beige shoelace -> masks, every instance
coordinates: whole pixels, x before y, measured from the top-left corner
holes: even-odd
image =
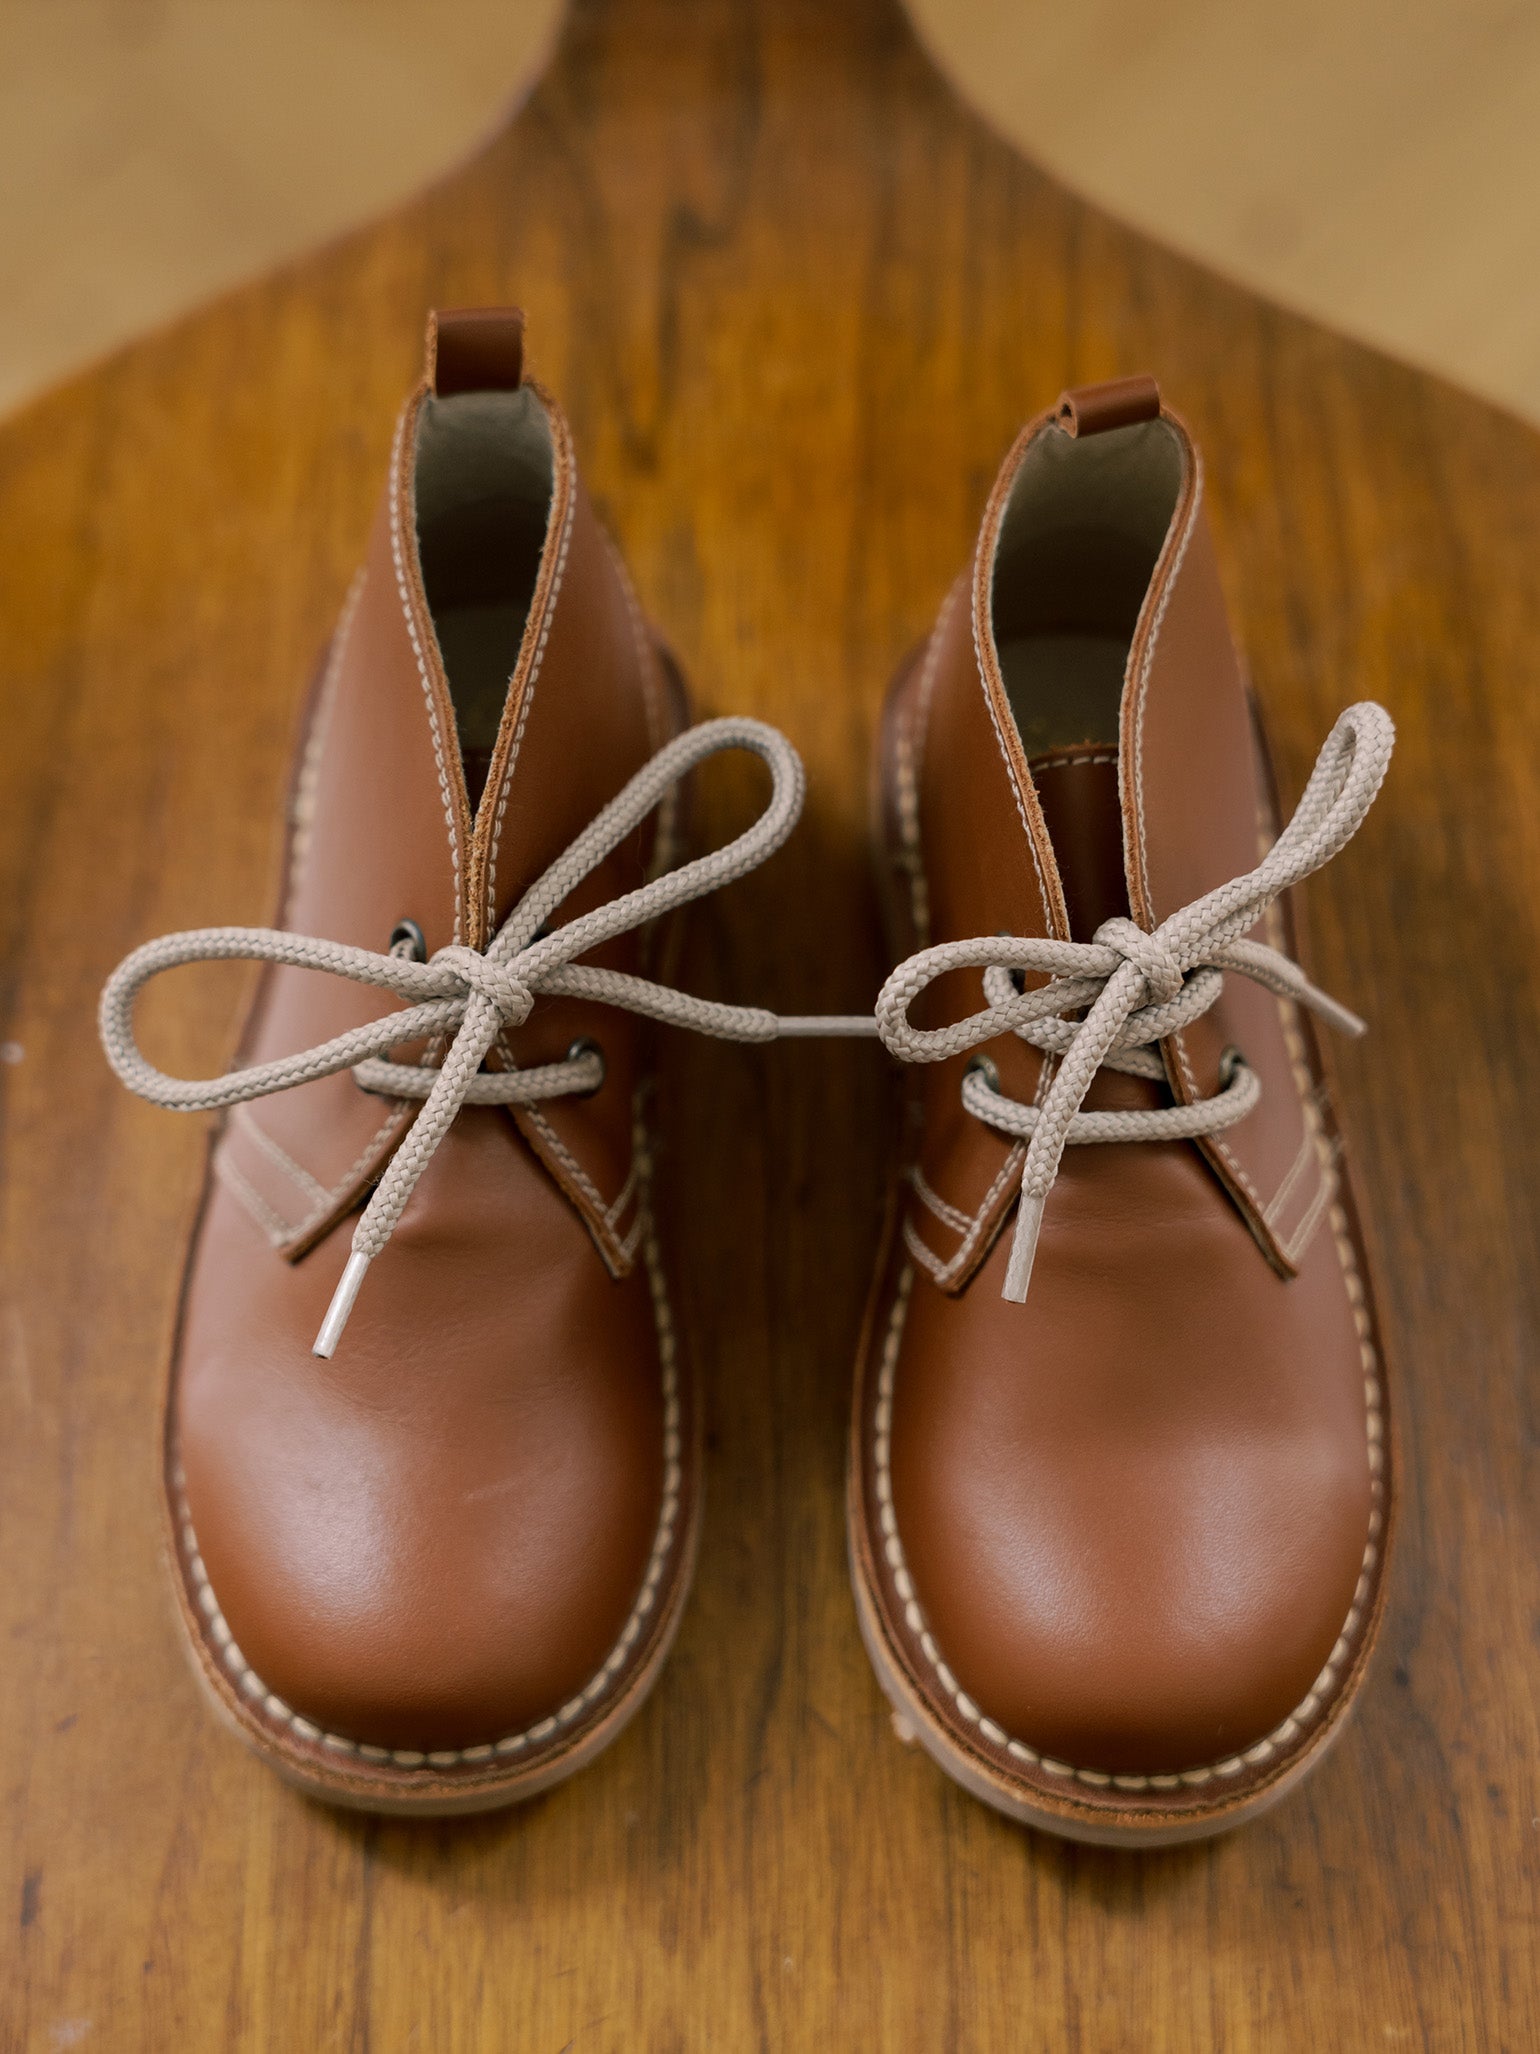
[[[1214,1098],[1164,1109],[1083,1113],[1081,1105],[1100,1066],[1163,1081],[1157,1043],[1209,1010],[1228,971],[1238,971],[1356,1036],[1364,1024],[1320,990],[1281,952],[1243,937],[1276,898],[1336,855],[1362,824],[1387,770],[1395,733],[1385,710],[1368,701],[1345,711],[1324,744],[1294,817],[1257,869],[1195,900],[1148,934],[1126,918],[1105,922],[1089,944],[1004,936],[939,944],[905,959],[884,984],[874,1016],[790,1016],[702,999],[641,978],[576,962],[587,951],[743,876],[781,847],[800,815],[806,783],[799,757],[777,730],[751,719],[716,719],[687,731],[655,755],[520,900],[485,953],[453,944],[424,962],[272,929],[225,927],[175,933],[133,951],[107,981],[98,1011],[102,1044],[119,1079],[150,1102],[182,1112],[226,1108],[350,1068],[364,1090],[424,1102],[361,1214],[348,1263],[314,1345],[318,1356],[333,1354],[369,1265],[387,1243],[427,1163],[465,1103],[529,1104],[595,1089],[604,1074],[598,1051],[576,1049],[561,1063],[488,1073],[480,1066],[502,1033],[526,1020],[538,995],[579,997],[724,1039],[755,1043],[790,1037],[877,1035],[900,1060],[931,1063],[1013,1031],[1059,1062],[1041,1106],[1010,1100],[977,1068],[963,1080],[964,1105],[993,1128],[1029,1143],[1004,1296],[1024,1300],[1045,1202],[1067,1145],[1191,1138],[1224,1130],[1253,1110],[1261,1088],[1242,1058],[1233,1061]],[[137,992],[155,975],[183,964],[239,958],[325,970],[392,993],[406,1006],[315,1048],[206,1081],[178,1080],[150,1066],[133,1039],[132,1014]],[[758,820],[731,843],[542,935],[545,920],[693,766],[728,748],[757,753],[771,771],[772,795]],[[942,1030],[917,1030],[907,1018],[915,999],[937,978],[960,967],[983,970],[986,1008]],[[392,1047],[452,1035],[439,1068],[389,1062]],[[1012,973],[1046,974],[1047,984],[1018,992]]]
[[[526,1104],[592,1091],[603,1077],[599,1052],[575,1050],[559,1064],[489,1072],[480,1067],[502,1033],[524,1022],[539,995],[591,1000],[716,1037],[755,1043],[790,1037],[874,1034],[872,1016],[781,1016],[764,1009],[711,1002],[635,976],[577,963],[576,957],[745,875],[784,843],[801,811],[806,781],[798,754],[774,728],[749,718],[721,718],[687,730],[657,753],[523,896],[484,953],[461,945],[446,946],[426,962],[268,928],[216,927],[174,933],[137,949],[120,964],[103,990],[99,1011],[101,1041],[115,1073],[135,1093],[167,1109],[202,1112],[256,1099],[350,1068],[364,1090],[425,1102],[376,1185],[355,1230],[350,1258],[313,1347],[319,1357],[333,1354],[370,1263],[387,1243],[422,1173],[464,1103]],[[388,992],[405,1002],[403,1009],[302,1052],[205,1081],[179,1080],[152,1067],[136,1045],[131,1020],[137,992],[154,976],[181,965],[233,958],[324,970]],[[542,925],[578,884],[706,757],[732,748],[756,753],[770,769],[773,790],[760,818],[734,841],[542,935]],[[447,1035],[453,1037],[437,1069],[387,1061],[390,1049]]]
[[[1080,1107],[1100,1066],[1164,1081],[1157,1043],[1205,1013],[1218,996],[1225,971],[1239,972],[1356,1037],[1366,1030],[1359,1019],[1309,982],[1288,956],[1245,936],[1281,893],[1326,864],[1361,826],[1385,776],[1394,744],[1394,727],[1383,707],[1364,701],[1343,712],[1324,744],[1292,820],[1257,867],[1179,909],[1150,934],[1123,918],[1103,922],[1089,944],[1008,936],[948,942],[916,953],[895,968],[877,999],[877,1029],[886,1046],[901,1060],[934,1063],[1011,1031],[1059,1062],[1041,1105],[1027,1105],[999,1093],[985,1069],[971,1069],[962,1086],[966,1108],[993,1128],[1027,1142],[1018,1215],[1002,1295],[1018,1303],[1026,1297],[1045,1203],[1068,1144],[1170,1140],[1217,1133],[1243,1119],[1258,1101],[1261,1085],[1234,1051],[1213,1098],[1170,1108],[1083,1113]],[[917,997],[938,977],[961,968],[983,969],[987,1007],[950,1026],[928,1032],[911,1026],[908,1015]],[[1049,983],[1018,991],[1012,973],[1046,973]]]

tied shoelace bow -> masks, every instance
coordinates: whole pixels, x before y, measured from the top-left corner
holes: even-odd
[[[940,944],[905,959],[883,985],[874,1016],[790,1016],[698,998],[638,977],[576,962],[580,955],[747,874],[784,843],[801,813],[805,779],[798,755],[775,729],[751,719],[716,719],[684,732],[649,761],[519,901],[485,952],[453,944],[424,962],[273,929],[229,927],[184,931],[145,945],[124,959],[103,990],[98,1019],[104,1050],[121,1081],[152,1103],[182,1112],[220,1109],[350,1069],[364,1090],[425,1103],[379,1179],[354,1232],[352,1252],[314,1345],[318,1356],[333,1354],[370,1263],[386,1244],[428,1162],[464,1104],[526,1104],[594,1090],[603,1078],[602,1056],[577,1046],[561,1063],[487,1073],[480,1065],[504,1031],[525,1021],[539,995],[584,998],[720,1038],[756,1043],[791,1037],[878,1035],[899,1060],[936,1062],[1011,1031],[1059,1062],[1041,1106],[1008,1099],[977,1069],[963,1080],[964,1105],[996,1130],[1028,1142],[1004,1296],[1024,1301],[1045,1202],[1067,1144],[1173,1140],[1221,1132],[1251,1112],[1261,1088],[1243,1060],[1233,1063],[1214,1098],[1172,1108],[1084,1113],[1080,1107],[1100,1066],[1164,1081],[1157,1043],[1207,1012],[1233,969],[1357,1036],[1364,1023],[1310,983],[1287,956],[1245,935],[1280,894],[1328,862],[1358,830],[1384,779],[1395,737],[1389,715],[1370,701],[1344,711],[1322,748],[1294,817],[1257,868],[1192,902],[1149,933],[1124,918],[1103,923],[1090,944],[1005,936]],[[180,965],[233,958],[324,970],[393,993],[406,1007],[306,1051],[204,1081],[175,1079],[152,1067],[138,1049],[131,1026],[136,994],[153,976]],[[731,748],[758,754],[771,772],[772,794],[760,818],[735,840],[545,934],[541,927],[572,890],[706,757]],[[941,1030],[916,1030],[907,1017],[916,998],[936,979],[960,967],[983,970],[987,1008]],[[388,1061],[391,1048],[452,1035],[438,1068]],[[1046,985],[1018,992],[1012,974],[1046,974]]]
[[[1123,917],[1103,922],[1090,943],[1007,936],[945,943],[920,951],[899,965],[882,988],[876,1007],[877,1031],[893,1055],[910,1062],[940,1061],[1011,1031],[1059,1063],[1041,1104],[1026,1105],[999,1092],[985,1067],[971,1068],[962,1085],[967,1110],[1001,1133],[1027,1141],[1018,1212],[1002,1295],[1018,1303],[1026,1298],[1043,1211],[1067,1144],[1186,1139],[1220,1132],[1246,1116],[1260,1097],[1260,1084],[1236,1051],[1221,1070],[1221,1089],[1210,1099],[1164,1108],[1086,1113],[1080,1109],[1099,1067],[1165,1081],[1157,1043],[1203,1015],[1219,996],[1225,971],[1235,971],[1316,1013],[1349,1036],[1362,1035],[1365,1023],[1311,984],[1287,955],[1245,936],[1280,895],[1331,860],[1357,832],[1382,785],[1394,744],[1394,725],[1382,706],[1362,701],[1342,713],[1322,747],[1294,816],[1257,868],[1185,905],[1149,933]],[[986,1008],[946,1028],[927,1031],[912,1027],[908,1015],[917,997],[937,978],[964,967],[984,970]],[[1046,973],[1049,983],[1019,991],[1012,973]]]
[[[522,897],[484,953],[462,945],[446,946],[425,962],[271,928],[216,927],[175,933],[135,950],[118,967],[103,990],[98,1020],[104,1049],[118,1077],[139,1095],[169,1110],[213,1111],[350,1069],[364,1090],[424,1103],[375,1187],[354,1231],[352,1251],[313,1348],[319,1357],[333,1354],[370,1263],[387,1243],[429,1161],[465,1103],[527,1104],[594,1090],[603,1077],[602,1056],[578,1045],[562,1063],[490,1072],[480,1067],[505,1030],[522,1024],[541,995],[596,1001],[719,1038],[756,1043],[789,1037],[874,1034],[872,1016],[795,1016],[705,1000],[636,976],[579,963],[574,959],[752,871],[785,842],[801,812],[806,782],[799,756],[778,730],[750,718],[719,718],[687,730],[659,751]],[[181,965],[232,958],[322,970],[389,992],[406,1003],[402,1009],[303,1052],[200,1081],[173,1078],[149,1065],[134,1040],[131,1014],[138,991],[155,975]],[[760,817],[732,842],[543,934],[543,925],[580,882],[658,806],[672,787],[706,757],[733,748],[754,753],[771,771],[772,793]],[[438,1068],[388,1061],[390,1049],[452,1035]]]

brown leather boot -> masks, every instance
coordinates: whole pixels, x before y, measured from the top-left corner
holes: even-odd
[[[913,1073],[911,1164],[896,1191],[857,1379],[849,1500],[855,1587],[869,1653],[905,1726],[960,1783],[1014,1817],[1081,1840],[1149,1844],[1214,1833],[1269,1805],[1322,1757],[1361,1682],[1381,1611],[1390,1514],[1385,1372],[1352,1197],[1308,1012],[1359,1028],[1289,962],[1279,894],[1339,849],[1373,802],[1393,741],[1382,709],[1356,706],[1337,723],[1293,822],[1276,842],[1267,766],[1226,619],[1192,443],[1150,379],[1073,392],[1023,432],[992,491],[973,561],[888,701],[879,765],[882,826],[897,915],[912,950],[878,1003],[882,1036]]]
[[[233,1108],[217,1136],[185,1281],[166,1420],[165,1475],[177,1596],[200,1674],[220,1709],[266,1760],[312,1793],[365,1808],[450,1812],[509,1802],[545,1787],[587,1761],[634,1713],[664,1660],[688,1583],[700,1497],[697,1410],[650,1211],[642,1013],[719,1033],[770,1038],[774,1016],[701,1005],[644,980],[649,920],[761,860],[795,822],[802,774],[786,743],[754,722],[715,722],[684,734],[683,692],[647,629],[578,479],[569,432],[551,396],[523,377],[521,316],[497,310],[444,315],[430,331],[427,376],[404,407],[381,512],[319,683],[294,785],[292,853],[280,928],[204,930],[137,950],[103,993],[102,1035],[118,1073],[143,1094],[180,1109]],[[225,955],[267,963],[237,1072],[204,1086],[163,1077],[140,1057],[130,1030],[134,992],[162,968]],[[731,848],[673,870],[671,790],[692,762],[722,746],[757,750],[776,787],[768,813]]]

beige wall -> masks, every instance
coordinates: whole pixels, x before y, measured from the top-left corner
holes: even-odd
[[[1068,181],[1107,207],[1268,291],[1540,418],[1540,6],[1526,0],[1019,0],[912,0],[913,15],[937,55],[997,124]],[[0,409],[149,325],[394,202],[475,144],[549,34],[559,0],[0,0]]]

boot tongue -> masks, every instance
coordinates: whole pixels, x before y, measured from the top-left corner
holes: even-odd
[[[1072,940],[1088,943],[1104,920],[1128,915],[1116,749],[1089,742],[1032,756],[1029,765],[1063,887]]]

